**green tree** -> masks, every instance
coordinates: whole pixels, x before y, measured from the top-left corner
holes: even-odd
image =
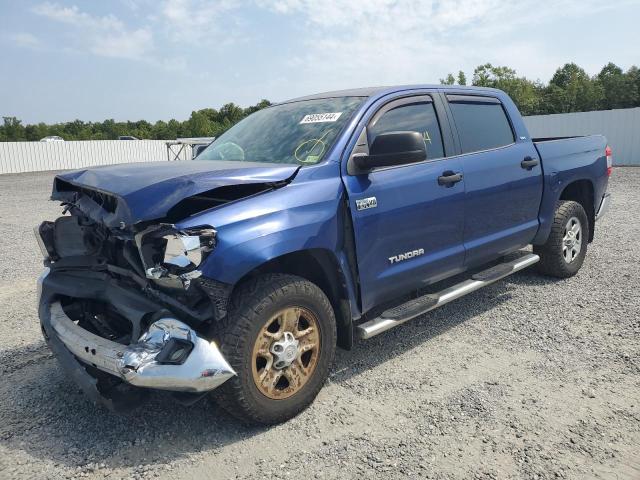
[[[45,124],[41,122],[37,124],[31,125],[27,125],[25,128],[25,132],[26,140],[31,141],[38,141],[43,138],[49,135],[49,127]]]
[[[604,97],[602,86],[597,82],[591,79],[585,71],[574,63],[568,63],[557,70],[552,78],[546,91],[544,100],[546,113],[561,113],[583,111],[597,110],[602,103]]]
[[[506,92],[514,101],[523,115],[527,115],[538,113],[540,109],[540,91],[542,87],[539,83],[530,81],[524,77],[518,77],[515,70],[505,66],[495,66],[488,63],[475,68],[472,80],[472,85],[477,86],[488,87],[500,89]]]
[[[19,141],[26,140],[26,133],[25,128],[20,120],[15,117],[11,116],[4,116],[3,119],[3,125],[0,131],[0,138],[6,141]]]
[[[455,85],[456,83],[459,85],[466,85],[467,80],[464,71],[459,71],[456,77],[450,72],[445,79],[440,79],[440,84],[445,85]]]
[[[249,115],[257,111],[267,107],[271,106],[271,102],[269,100],[263,99],[255,105],[249,107],[245,109],[245,115]]]
[[[640,106],[640,70],[637,66],[632,66],[626,73],[626,75],[631,81],[634,86],[634,90],[636,93],[636,102],[634,106]]]
[[[213,122],[209,118],[206,113],[202,111],[193,111],[188,121],[187,120],[188,128],[188,136],[193,137],[203,137],[212,136],[214,131]]]
[[[440,83],[443,85],[454,85],[455,83],[455,76],[454,78],[453,74],[449,73],[445,79],[440,79]]]
[[[603,96],[601,106],[604,109],[627,108],[635,106],[638,101],[638,93],[634,79],[631,75],[624,74],[622,69],[616,65],[610,62],[598,73],[597,80],[602,88]]]

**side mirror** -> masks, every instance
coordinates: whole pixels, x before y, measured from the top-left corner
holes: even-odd
[[[391,166],[421,162],[427,159],[426,147],[423,137],[419,132],[411,131],[399,131],[381,134],[376,137],[369,149],[369,154],[355,154],[352,158],[355,165],[359,173],[364,173],[378,167]]]

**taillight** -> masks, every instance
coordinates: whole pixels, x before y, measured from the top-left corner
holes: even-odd
[[[612,172],[613,163],[612,150],[611,148],[608,144],[605,149],[606,162],[607,166],[607,176],[611,176]]]

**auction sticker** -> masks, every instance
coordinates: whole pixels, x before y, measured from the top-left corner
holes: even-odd
[[[335,122],[341,116],[342,112],[335,112],[333,113],[327,113],[309,114],[304,117],[300,122],[300,124],[318,123],[327,122]]]

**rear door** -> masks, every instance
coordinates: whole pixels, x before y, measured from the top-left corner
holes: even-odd
[[[463,232],[464,222],[464,181],[440,184],[439,177],[462,173],[462,160],[446,156],[445,145],[452,145],[451,132],[447,124],[441,129],[441,119],[447,122],[444,106],[438,96],[436,104],[430,95],[420,95],[395,100],[382,105],[372,115],[364,128],[357,132],[360,140],[350,155],[366,151],[377,135],[395,131],[416,131],[422,135],[427,149],[427,161],[377,169],[366,174],[354,175],[344,173],[344,181],[349,197],[354,229],[363,306],[363,311],[443,276],[462,271],[464,260]],[[449,139],[443,142],[443,130]]]
[[[542,192],[542,171],[536,149],[528,138],[517,138],[504,105],[497,97],[487,96],[446,94],[446,98],[459,140],[460,157],[465,177],[465,212],[464,243],[466,251],[465,266],[470,267],[478,265],[530,243],[538,228],[538,215]]]

